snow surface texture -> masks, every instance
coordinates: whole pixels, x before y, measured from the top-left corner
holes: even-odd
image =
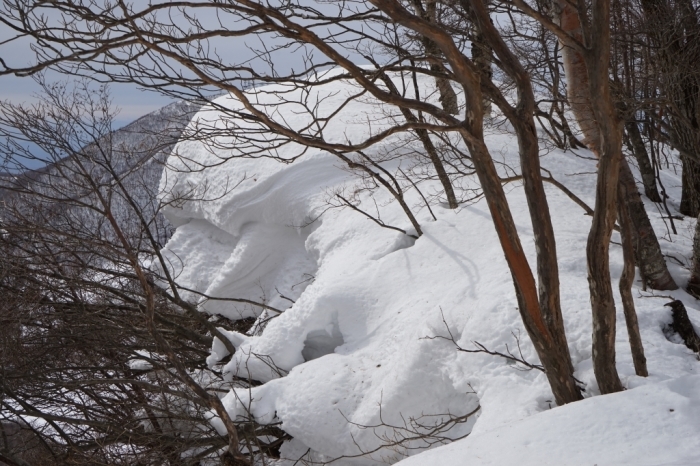
[[[400,429],[415,420],[425,425],[480,409],[477,415],[453,428],[445,437],[457,438],[471,432],[468,438],[405,460],[410,465],[517,464],[677,464],[700,464],[697,435],[700,385],[695,354],[663,335],[671,316],[665,299],[637,289],[633,290],[650,373],[647,379],[635,377],[620,303],[618,307],[617,362],[622,381],[629,390],[613,396],[599,397],[591,362],[591,322],[584,248],[591,219],[559,189],[546,185],[557,240],[564,319],[577,378],[585,384],[587,400],[557,409],[543,372],[528,371],[488,354],[458,352],[452,342],[429,337],[453,335],[462,348],[474,349],[474,341],[493,351],[515,350],[519,339],[523,357],[532,363],[538,360],[519,317],[511,278],[484,200],[467,204],[455,211],[434,205],[435,222],[414,189],[405,194],[425,233],[417,240],[379,226],[352,209],[328,208],[335,192],[352,193],[358,182],[334,155],[312,148],[288,165],[265,157],[241,158],[247,143],[221,135],[211,144],[184,140],[176,147],[160,185],[166,202],[188,192],[200,200],[172,202],[165,214],[178,229],[164,250],[181,285],[209,296],[258,300],[284,311],[256,337],[227,332],[237,350],[225,367],[226,373],[267,382],[252,389],[234,390],[222,399],[232,416],[256,418],[261,423],[278,422],[294,439],[283,446],[281,464],[290,464],[308,452],[307,459],[323,461],[344,457],[332,464],[391,464],[422,451],[400,447],[377,449],[407,432]],[[349,102],[321,129],[327,141],[358,141],[387,124],[387,110],[367,97]],[[553,150],[542,157],[542,165],[588,204],[593,205],[596,162],[586,150],[575,154]],[[261,106],[280,103],[274,91],[285,90],[287,100],[310,98],[321,114],[331,115],[357,88],[343,81],[312,88],[307,94],[277,85],[248,92]],[[694,224],[690,218],[677,223],[678,235],[668,234],[659,210],[649,203],[648,209],[664,250],[687,264]],[[505,188],[531,267],[536,263],[531,224],[521,186],[513,183]],[[372,200],[366,192],[359,193],[363,210],[380,213],[385,223],[410,231],[409,221],[387,192],[376,191]],[[492,129],[486,139],[494,157],[518,171],[517,140],[508,131]],[[204,310],[234,319],[260,315],[260,309],[219,300],[206,300]],[[300,128],[310,120],[298,106],[284,103],[268,110],[276,117]],[[232,122],[213,109],[201,111],[190,125],[194,131],[206,123],[225,130]],[[372,157],[406,148],[398,136],[368,150]],[[291,143],[279,145],[268,153],[291,160],[301,154],[301,148]],[[679,194],[680,178],[665,170],[662,179],[670,195]],[[686,302],[691,319],[700,324],[695,301],[680,290],[670,294]],[[613,244],[610,263],[615,282],[621,270],[621,249]],[[215,342],[209,364],[215,364],[228,355],[221,342]],[[688,270],[671,262],[671,271],[680,284],[687,280]],[[214,103],[234,110],[241,105],[228,96]],[[439,191],[439,185],[426,182],[420,188],[428,195]],[[262,132],[258,136],[272,146],[276,138]],[[395,171],[396,159],[383,166]],[[430,80],[419,84],[429,92]],[[408,447],[426,447],[417,440]]]

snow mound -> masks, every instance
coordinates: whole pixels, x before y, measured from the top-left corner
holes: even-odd
[[[541,413],[482,434],[475,434],[462,441],[424,453],[400,462],[400,466],[450,465],[517,465],[521,466],[572,465],[694,466],[698,464],[700,439],[700,376],[687,376],[606,396],[596,397]]]
[[[456,451],[463,446],[502,459],[512,450],[506,445],[497,453],[501,431],[523,452],[526,433],[532,442],[549,442],[553,432],[572,446],[578,436],[594,443],[594,420],[609,434],[609,445],[648,452],[645,435],[635,439],[613,414],[611,404],[622,403],[620,419],[632,420],[633,407],[649,428],[668,426],[693,399],[682,403],[674,384],[697,384],[694,378],[682,378],[697,371],[698,360],[684,346],[669,342],[663,332],[670,319],[667,301],[635,289],[636,303],[651,376],[643,380],[634,375],[622,310],[618,303],[617,361],[621,377],[627,388],[651,384],[613,397],[600,397],[556,410],[544,373],[524,369],[489,354],[459,352],[449,337],[465,349],[475,349],[474,341],[495,352],[520,351],[525,359],[536,364],[537,357],[520,320],[511,278],[484,200],[472,202],[455,211],[434,206],[435,222],[417,192],[411,188],[405,195],[425,233],[418,239],[381,227],[352,209],[330,208],[334,192],[356,193],[364,210],[379,213],[386,224],[410,231],[410,222],[388,193],[380,190],[370,194],[333,154],[281,141],[252,123],[224,118],[215,106],[237,109],[241,104],[227,95],[199,113],[189,127],[192,132],[206,125],[221,131],[208,142],[184,140],[176,147],[161,181],[166,216],[178,229],[163,251],[181,285],[192,290],[189,299],[232,298],[262,301],[282,311],[256,336],[228,333],[237,351],[223,369],[227,374],[266,382],[254,388],[233,390],[222,399],[231,415],[242,418],[252,416],[262,423],[278,422],[295,439],[283,445],[282,454],[292,464],[301,457],[318,461],[338,460],[334,464],[393,464],[428,447],[473,433],[454,445],[418,456],[412,464],[466,464]],[[598,393],[591,365],[591,321],[584,248],[591,218],[554,186],[546,186],[557,240],[564,320],[577,378],[585,384],[588,398]],[[280,102],[278,92],[285,91],[285,99],[316,102],[313,108],[329,119],[315,130],[330,142],[358,141],[381,130],[395,115],[369,97],[345,101],[359,91],[350,82],[339,81],[304,90],[279,85],[248,91],[258,108],[307,132],[309,119],[302,106]],[[543,157],[543,166],[588,204],[593,205],[596,161],[555,150]],[[521,186],[507,185],[509,201],[531,265],[536,264],[532,230]],[[434,439],[416,440],[386,447],[414,427],[440,423],[476,410],[477,414]],[[516,136],[493,128],[486,140],[495,158],[518,171]],[[220,299],[203,300],[203,310],[235,319],[259,315],[262,309]],[[682,258],[689,253],[694,222],[686,219],[678,234],[661,243],[664,251]],[[367,150],[369,157],[406,151],[407,143],[397,135]],[[255,131],[256,143],[229,135],[234,125]],[[693,451],[684,447],[670,451],[670,439],[666,451],[669,459],[685,461]],[[612,246],[611,263],[615,281],[621,270],[621,250]],[[215,340],[210,365],[228,356],[222,344]],[[700,323],[694,304],[681,290],[673,295],[684,300],[695,323]],[[679,179],[663,171],[665,185],[672,195],[678,191]],[[657,231],[666,230],[660,213],[650,207],[650,216]],[[397,170],[410,156],[385,161],[386,170]],[[662,411],[666,398],[678,405],[675,418]],[[441,191],[438,183],[424,182],[420,190],[428,194]],[[687,276],[687,270],[673,264],[671,271],[681,283]],[[420,81],[424,96],[432,93],[432,81]],[[677,433],[698,425],[687,423]],[[277,315],[266,311],[261,320]],[[272,160],[272,154],[291,163]]]

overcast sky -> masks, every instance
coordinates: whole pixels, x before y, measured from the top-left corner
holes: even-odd
[[[120,84],[111,84],[110,89],[113,101],[120,110],[117,122],[120,126],[168,104],[171,100],[154,92],[142,91],[136,85]],[[209,44],[214,52],[226,63],[240,63],[253,55],[249,48],[261,48],[260,38],[254,37],[229,38],[222,39],[212,39]],[[0,57],[11,66],[16,67],[29,65],[35,63],[35,57],[28,40],[13,39],[9,45],[6,41],[15,35],[10,28],[0,23]],[[38,92],[39,88],[32,78],[20,78],[12,76],[0,76],[0,100],[9,100],[15,103],[26,102],[32,100],[32,95]],[[288,49],[275,54],[275,65],[278,72],[283,72],[300,65],[302,55]],[[220,19],[213,10],[203,13],[197,13],[197,20],[206,28],[209,23],[216,27],[220,27],[218,23]],[[49,82],[70,80],[71,76],[63,76],[55,73],[46,75]],[[182,21],[175,9],[167,20]],[[266,47],[276,42],[276,40],[265,37]],[[47,17],[52,18],[56,14],[48,9]],[[265,66],[264,62],[257,65]],[[248,65],[256,66],[253,62]]]
[[[217,56],[226,64],[244,63],[246,66],[257,67],[268,72],[266,63],[253,59],[261,49],[269,50],[288,41],[275,38],[268,34],[258,37],[254,36],[215,38],[210,40],[206,47],[213,56]],[[139,90],[135,85],[113,84],[110,88],[114,103],[121,109],[119,120],[123,124],[168,104],[170,100],[156,93]],[[35,62],[34,52],[30,49],[30,41],[13,39],[15,34],[10,28],[0,23],[0,57],[11,66],[16,67],[29,65]],[[31,99],[32,94],[38,92],[38,87],[31,78],[20,78],[9,76],[0,76],[0,100],[8,99],[13,102],[25,102]],[[298,70],[303,67],[304,51],[298,48],[285,48],[274,53],[273,59],[277,73],[284,73],[292,69]],[[203,11],[187,12],[196,16],[197,24],[206,29],[210,24],[213,29],[218,29],[236,18],[229,15],[222,17],[219,11],[211,8]],[[168,11],[166,22],[171,21],[186,30],[192,26],[176,8]],[[313,3],[314,7],[329,14],[337,14],[337,7],[317,0],[299,0],[303,2]],[[37,10],[41,14],[51,22],[59,17],[53,8]],[[350,56],[359,63],[366,63],[366,59],[346,49],[345,54]],[[335,27],[326,25],[315,31],[322,35],[330,33]],[[70,76],[46,75],[49,81],[70,79]],[[326,61],[322,54],[315,52],[314,59],[322,61]],[[240,28],[245,26],[234,22],[231,27]]]
[[[110,88],[114,104],[120,109],[116,124],[121,126],[157,109],[169,103],[170,100],[156,93],[141,91],[135,85],[121,84],[113,84]],[[33,96],[41,90],[32,78],[22,78],[11,76],[0,76],[0,100],[8,100],[14,103],[28,102],[33,100]],[[62,76],[55,76],[55,80],[70,80],[70,77]]]
[[[110,92],[115,106],[119,108],[119,114],[115,122],[117,126],[122,126],[171,102],[171,100],[155,92],[142,91],[134,84],[110,84]],[[33,96],[40,92],[40,88],[31,77],[0,76],[0,100],[8,100],[14,103],[21,103],[33,101]],[[28,40],[19,40],[15,39],[9,44],[0,44],[0,57],[11,66],[20,66],[33,64],[35,60],[34,52],[30,48]],[[6,41],[15,35],[7,26],[0,23],[0,42]],[[70,81],[73,77],[50,72],[47,76],[47,81],[51,82],[62,81]]]
[[[120,126],[161,107],[169,103],[168,99],[156,93],[140,91],[136,86],[125,84],[113,84],[110,88],[115,105],[121,109],[116,121]],[[40,92],[40,88],[32,77],[0,76],[0,100],[8,100],[14,103],[30,102],[34,100],[33,96]],[[15,41],[9,46],[0,46],[0,56],[4,61],[12,66],[30,65],[35,61],[34,54],[30,49],[27,41]],[[69,81],[74,78],[55,73],[47,75],[48,81]],[[0,40],[6,40],[12,35],[7,27],[0,23]]]

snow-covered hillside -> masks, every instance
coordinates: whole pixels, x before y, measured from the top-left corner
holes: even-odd
[[[229,375],[266,382],[251,389],[234,390],[224,397],[225,407],[237,417],[253,416],[260,423],[281,422],[281,427],[294,438],[282,447],[283,465],[300,459],[362,465],[393,464],[411,455],[406,466],[491,464],[614,465],[699,464],[700,380],[696,355],[663,332],[670,320],[669,297],[633,289],[650,375],[647,379],[635,376],[621,307],[618,303],[617,366],[627,392],[602,397],[598,392],[591,364],[591,322],[584,250],[591,217],[555,186],[546,185],[557,240],[564,321],[577,378],[585,385],[585,401],[556,408],[544,373],[483,352],[459,352],[456,347],[513,353],[531,363],[539,362],[520,320],[512,281],[484,199],[466,203],[455,211],[434,204],[435,221],[414,188],[405,193],[425,233],[418,239],[381,227],[351,208],[332,208],[334,192],[353,193],[359,182],[336,156],[313,148],[288,165],[266,157],[246,158],[245,147],[221,135],[214,145],[184,139],[175,149],[159,187],[166,201],[189,193],[192,199],[170,203],[165,215],[178,228],[164,250],[181,285],[214,298],[235,298],[262,301],[285,312],[264,311],[258,321],[271,320],[255,335],[228,333],[237,350],[224,367]],[[357,140],[389,123],[386,110],[368,97],[351,102],[329,120],[322,132],[327,141]],[[585,202],[593,206],[596,164],[590,153],[552,150],[542,156],[542,165]],[[687,265],[694,225],[692,219],[677,221],[678,235],[669,233],[658,208],[647,202],[648,211],[665,252]],[[384,223],[412,232],[408,219],[386,191],[359,191],[362,210],[380,214]],[[532,229],[521,185],[507,185],[509,201],[531,265],[535,263]],[[342,80],[309,90],[321,113],[330,115],[356,88]],[[494,157],[518,171],[517,140],[503,128],[489,127],[487,141]],[[366,150],[371,157],[406,151],[382,165],[391,172],[410,163],[410,150],[398,135]],[[208,312],[236,319],[260,315],[260,308],[210,298],[202,306]],[[302,98],[302,91],[279,86],[251,92],[260,104],[279,103],[276,91],[286,90],[285,99]],[[274,116],[300,128],[309,121],[294,104],[275,105]],[[204,109],[190,123],[193,130],[206,121],[224,130],[228,124],[218,111]],[[680,290],[669,294],[685,302],[692,320],[700,325],[696,301]],[[660,176],[672,197],[680,194],[680,179],[668,170]],[[611,245],[611,264],[615,283],[621,270],[622,254],[618,244]],[[300,154],[300,147],[291,143],[276,147],[274,156],[290,159]],[[679,284],[687,281],[687,270],[672,260],[668,265]],[[222,345],[215,343],[209,363],[215,364],[228,356]],[[470,434],[463,440],[420,454],[422,449]],[[438,182],[424,182],[420,187],[425,194],[439,191]],[[240,106],[233,98],[221,97],[216,103],[229,108]],[[453,420],[447,432],[432,427]],[[259,139],[274,145],[276,139],[263,133]],[[462,185],[476,187],[476,179],[465,179]]]

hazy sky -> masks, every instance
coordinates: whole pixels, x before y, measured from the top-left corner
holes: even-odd
[[[154,92],[142,91],[136,85],[122,84],[110,84],[110,91],[114,104],[120,110],[115,123],[120,126],[130,122],[139,117],[158,109],[172,101],[172,100]],[[1,43],[14,37],[14,33],[6,26],[0,23],[0,57],[11,66],[22,66],[29,65],[35,62],[35,57],[28,40],[15,39],[9,43]],[[40,88],[31,77],[0,76],[0,100],[8,100],[14,103],[21,103],[33,100],[33,95],[39,92]],[[60,81],[69,81],[76,78],[69,76],[50,72],[47,76],[47,81],[51,82]]]
[[[140,91],[136,86],[125,84],[113,84],[110,88],[114,104],[120,109],[116,124],[120,126],[157,109],[169,103],[169,99],[153,92]],[[0,100],[8,100],[14,103],[27,102],[33,100],[33,95],[41,90],[32,78],[20,78],[12,76],[0,76]],[[63,81],[72,79],[67,76],[55,76],[55,79]]]
[[[266,63],[254,58],[260,50],[268,50],[288,41],[284,39],[278,39],[269,34],[257,36],[214,38],[205,46],[212,57],[217,55],[224,64],[244,64],[268,72]],[[168,99],[152,92],[144,92],[132,85],[121,85],[113,84],[111,90],[115,104],[121,108],[120,120],[130,121],[168,103]],[[10,28],[0,23],[0,57],[11,66],[25,66],[34,63],[34,56],[28,40],[14,40],[6,42],[14,36]],[[32,79],[0,76],[0,99],[8,99],[14,102],[23,102],[28,100],[38,89]],[[234,21],[236,17],[223,15],[215,9],[188,10],[188,14],[195,15],[197,24],[206,29],[210,26],[215,30],[229,25],[233,28],[244,28],[247,24]],[[278,73],[284,73],[292,69],[303,69],[304,51],[295,47],[279,50],[273,54],[274,67]],[[168,16],[164,18],[165,22],[171,21],[186,30],[192,28],[192,23],[177,9],[168,10]],[[337,6],[316,0],[300,0],[301,3],[313,4],[315,8],[332,15],[337,14]],[[39,9],[36,14],[44,15],[50,24],[59,17],[51,7]],[[332,32],[336,27],[326,24],[315,31],[323,36]],[[351,51],[345,50],[345,54],[352,57],[359,62],[366,63],[366,60]],[[317,50],[313,55],[317,63],[327,61]],[[70,77],[56,75],[48,75],[49,80],[64,80]],[[141,2],[134,2],[138,6]]]
[[[140,91],[135,85],[121,84],[115,84],[110,87],[115,105],[121,109],[116,122],[122,125],[161,107],[169,103],[168,99],[155,93]],[[40,88],[32,77],[0,76],[0,100],[8,100],[14,103],[20,103],[32,101],[34,96],[39,92]],[[11,66],[31,65],[34,61],[34,54],[30,49],[27,41],[15,41],[9,46],[0,46],[0,57]],[[55,73],[47,75],[48,81],[71,81],[72,77]],[[0,23],[0,40],[7,40],[11,34],[7,27]]]
[[[139,90],[137,86],[125,84],[112,84],[110,89],[114,104],[121,109],[116,123],[120,126],[161,107],[172,101],[154,92]],[[252,67],[261,66],[266,70],[267,66],[264,62],[246,61],[256,55],[252,49],[268,49],[282,42],[267,35],[262,37],[249,36],[236,38],[214,39],[209,43],[210,52],[215,53],[227,64],[242,63]],[[0,24],[0,57],[11,66],[25,66],[34,63],[34,56],[28,40],[13,40],[9,43],[5,41],[15,36],[7,26]],[[32,78],[22,78],[11,76],[0,76],[0,100],[9,100],[15,103],[32,101],[32,95],[41,90]],[[303,67],[303,51],[298,49],[283,49],[274,54],[274,61],[277,72],[284,73],[293,68],[298,70]],[[220,22],[231,18],[220,18],[215,11],[207,10],[203,13],[197,13],[197,19],[205,29],[209,24],[217,28],[221,27]],[[69,81],[75,78],[50,72],[47,76],[47,81]],[[176,9],[168,19],[177,23],[184,21]],[[365,63],[367,61],[349,51],[345,52],[359,62]],[[316,8],[332,8],[322,3],[313,2]],[[323,63],[324,59],[317,51],[313,57]],[[327,33],[332,26],[325,26],[319,33]],[[56,13],[48,9],[47,17],[51,19]],[[234,22],[233,27],[242,27]]]

